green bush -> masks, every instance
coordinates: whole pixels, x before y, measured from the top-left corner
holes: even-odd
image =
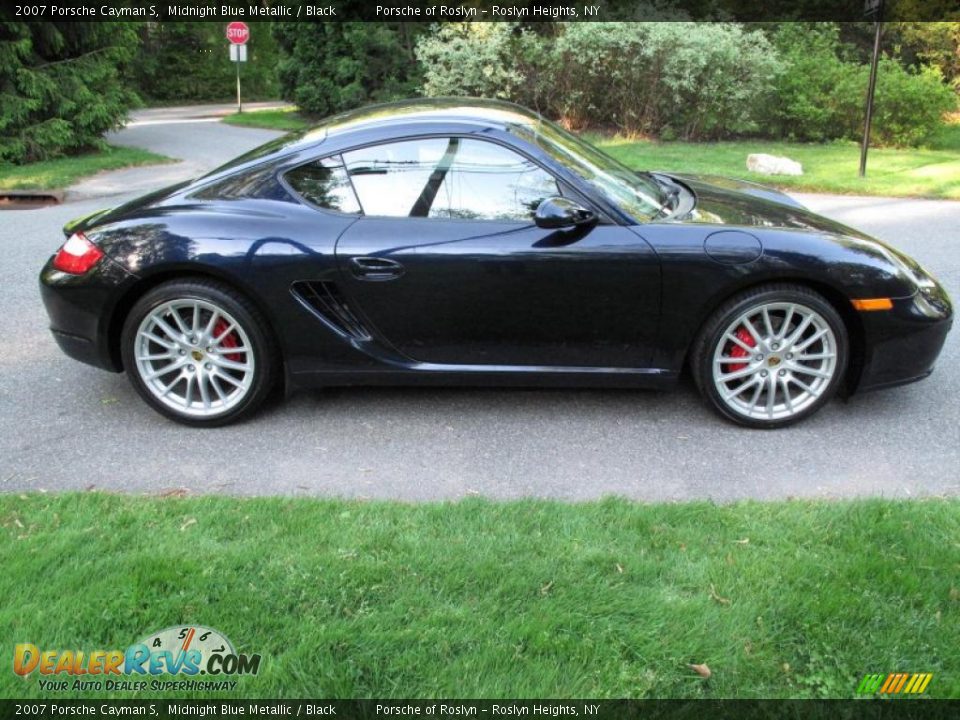
[[[756,130],[760,102],[770,91],[770,81],[780,67],[772,48],[761,32],[748,32],[733,23],[579,23],[559,25],[556,38],[539,36],[512,23],[445,25],[419,41],[417,55],[423,68],[425,95],[460,95],[503,98],[530,105],[560,117],[570,126],[611,126],[628,133],[659,133],[665,130],[686,139],[713,138]]]
[[[423,69],[423,93],[428,96],[461,96],[505,99],[531,106],[539,106],[543,87],[540,78],[547,50],[543,40],[531,31],[522,29],[517,23],[499,22],[495,23],[453,23],[436,26],[432,34],[421,37],[416,48],[416,56]]]
[[[403,23],[289,23],[274,24],[274,35],[282,52],[278,68],[280,89],[284,98],[297,104],[307,114],[325,115],[353,108],[367,103],[391,100],[413,95],[419,82],[419,72],[413,53],[413,39],[419,29],[416,25]]]
[[[944,82],[940,69],[933,66],[923,67],[917,71],[910,71],[894,60],[883,57],[879,65],[872,132],[872,140],[879,145],[911,146],[919,144],[932,135],[942,126],[944,114],[957,109],[957,96]],[[866,86],[868,72],[864,67],[860,74],[861,88]]]
[[[140,95],[148,100],[169,103],[209,102],[231,100],[236,96],[236,64],[230,61],[222,23],[166,21],[162,23],[143,23],[139,29],[140,45],[134,66],[133,78]],[[279,94],[276,72],[278,52],[271,30],[272,23],[255,22],[251,24],[251,37],[247,45],[248,61],[241,66],[242,96],[245,100],[275,99]]]
[[[838,53],[840,46],[838,28],[832,24],[784,24],[773,38],[784,62],[775,82],[776,88],[775,96],[769,105],[765,125],[766,132],[772,136],[807,141],[822,141],[849,136],[862,112],[865,87],[859,87],[858,65],[842,60]]]
[[[860,139],[863,129],[865,96],[869,77],[869,66],[855,60],[853,53],[841,44],[837,26],[829,23],[813,24],[784,24],[774,38],[784,63],[775,81],[776,93],[764,125],[765,134],[797,140],[822,141],[837,139]],[[906,69],[897,61],[884,57],[879,64],[872,137],[878,145],[914,145],[939,128],[944,113],[956,107],[956,97],[944,82],[938,68]]]
[[[646,22],[636,23],[585,23],[570,23],[556,41],[552,66],[561,99],[557,110],[574,124],[614,125],[626,133],[669,133],[685,139],[711,139],[756,131],[764,98],[770,93],[772,80],[780,66],[774,49],[760,31],[746,31],[735,23]]]
[[[24,23],[2,22],[0,26],[0,162],[22,163],[53,158],[101,146],[103,132],[119,126],[138,97],[122,81],[123,71],[135,53],[137,42],[136,26],[129,23],[63,22]]]
[[[732,23],[651,22],[623,23],[558,23],[538,34],[515,23],[474,23],[438,26],[418,41],[416,55],[423,69],[423,94],[489,97],[511,100],[562,119],[570,127],[612,128],[628,134],[650,134],[665,139],[699,140],[752,135],[808,141],[858,139],[862,133],[863,109],[869,69],[840,39],[839,27],[832,23],[784,23],[767,34]],[[912,69],[886,58],[880,63],[873,140],[883,145],[908,145],[920,142],[940,125],[943,113],[956,107],[956,98],[935,68]]]

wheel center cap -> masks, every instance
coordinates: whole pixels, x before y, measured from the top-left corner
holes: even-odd
[[[769,366],[774,367],[780,364],[781,360],[779,356],[773,355],[768,358],[768,362]]]
[[[203,360],[203,353],[199,350],[192,350],[191,355],[195,361],[199,362]]]

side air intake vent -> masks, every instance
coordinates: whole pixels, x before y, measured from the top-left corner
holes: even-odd
[[[297,281],[291,287],[294,296],[323,320],[344,334],[360,340],[366,340],[370,338],[369,334],[351,310],[345,298],[335,283],[328,281]]]

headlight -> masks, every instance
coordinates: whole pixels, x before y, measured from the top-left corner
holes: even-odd
[[[895,266],[921,291],[933,291],[938,288],[938,284],[935,278],[929,273],[917,262],[908,256],[904,255],[897,251],[882,245],[878,246]]]

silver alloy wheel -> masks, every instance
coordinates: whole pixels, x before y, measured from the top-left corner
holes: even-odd
[[[253,383],[255,366],[252,344],[242,325],[224,309],[206,300],[185,298],[165,302],[152,310],[139,325],[136,335],[134,353],[137,371],[144,384],[159,401],[181,414],[204,418],[218,416],[232,409],[246,397]]]
[[[838,360],[838,346],[834,332],[823,316],[811,308],[797,302],[769,302],[754,307],[741,314],[728,325],[715,349],[712,366],[713,382],[720,397],[731,411],[748,418],[762,420],[779,420],[791,417],[811,406],[828,388],[836,372]]]

